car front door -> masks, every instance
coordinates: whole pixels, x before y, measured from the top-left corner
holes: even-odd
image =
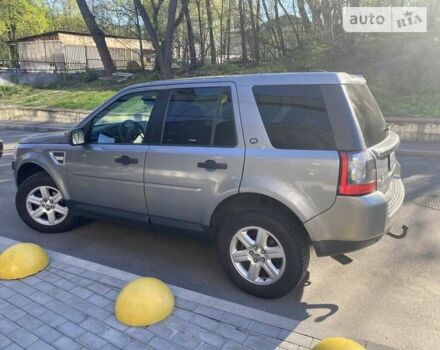
[[[153,224],[171,226],[193,230],[201,230],[209,224],[210,216],[216,207],[224,198],[238,193],[243,169],[244,155],[244,147],[237,105],[235,84],[203,84],[195,86],[184,86],[180,85],[170,88],[168,105],[155,143],[150,146],[146,156],[145,189],[150,217]]]
[[[66,164],[69,175],[69,185],[74,206],[81,210],[88,210],[111,216],[120,216],[143,221],[148,219],[148,215],[144,191],[144,169],[146,152],[149,146],[145,140],[145,136],[148,129],[149,121],[157,108],[160,91],[139,91],[123,95],[94,117],[86,129],[86,143],[81,146],[77,146],[70,150],[66,156]]]

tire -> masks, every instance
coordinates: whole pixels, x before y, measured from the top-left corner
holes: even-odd
[[[268,207],[258,207],[249,209],[244,209],[223,217],[222,222],[217,225],[217,231],[218,247],[222,264],[227,274],[236,285],[246,292],[264,298],[278,298],[290,292],[302,281],[307,271],[310,253],[305,231],[302,225],[294,219],[274,208]],[[267,251],[257,250],[253,252],[242,244],[242,239],[236,239],[238,232],[246,232],[247,237],[254,236],[259,237],[259,227],[262,232],[269,231],[269,237],[266,244]],[[256,281],[251,282],[249,278],[251,262],[259,260],[257,264],[268,264],[261,268]],[[279,252],[279,246],[285,254],[283,259],[270,259],[268,254],[271,248],[274,253],[274,247]],[[278,271],[278,277],[272,279],[266,271],[268,266],[277,267],[267,270]],[[250,260],[248,272],[246,267],[248,262],[233,262],[232,255],[236,255],[241,259]],[[243,246],[244,250],[233,249],[237,244]],[[284,266],[281,262],[284,258]]]
[[[31,176],[22,182],[19,186],[16,195],[16,208],[20,217],[26,225],[37,231],[44,233],[58,233],[68,231],[76,227],[78,221],[78,217],[73,215],[72,211],[66,206],[54,181],[47,173],[40,172]],[[41,205],[37,203],[37,198],[40,202],[45,200],[42,192],[37,190],[39,188],[47,188],[49,195],[48,200],[54,198],[56,193],[59,193],[59,199],[54,199],[54,205],[48,208],[55,208],[45,212]],[[33,209],[43,211],[42,215],[34,219],[30,213]],[[27,198],[33,194],[32,199],[35,203],[30,203]],[[56,219],[50,223],[49,214]],[[63,214],[60,213],[62,208],[66,212]],[[49,204],[44,204],[47,209]],[[53,216],[48,211],[53,211]],[[41,223],[47,220],[47,224]]]

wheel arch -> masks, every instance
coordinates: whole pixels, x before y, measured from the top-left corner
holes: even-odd
[[[69,198],[67,189],[61,176],[57,176],[57,172],[51,169],[40,162],[36,160],[29,160],[20,164],[16,171],[16,181],[17,187],[24,182],[27,178],[40,172],[43,172],[50,176],[55,183],[57,187],[61,192],[64,198],[68,199]]]
[[[29,162],[22,164],[17,171],[16,176],[16,180],[17,186],[20,186],[26,179],[35,174],[40,172],[44,172],[50,175],[48,171],[42,166],[41,165],[34,162]]]
[[[221,218],[225,216],[241,210],[247,207],[255,207],[256,205],[263,206],[275,207],[287,216],[299,223],[303,227],[307,237],[304,237],[310,241],[310,236],[307,230],[297,214],[280,201],[264,194],[248,192],[250,193],[239,193],[228,197],[218,204],[211,217],[210,226],[215,233],[216,231],[216,227]]]

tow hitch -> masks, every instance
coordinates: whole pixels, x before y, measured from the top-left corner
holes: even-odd
[[[405,238],[409,229],[410,228],[406,225],[402,225],[402,233],[398,234],[396,234],[390,231],[387,232],[387,235],[395,239],[401,239]]]

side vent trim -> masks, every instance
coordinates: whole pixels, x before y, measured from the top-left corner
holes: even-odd
[[[65,152],[61,151],[50,151],[49,153],[51,158],[56,164],[60,165],[64,165],[65,163]]]

